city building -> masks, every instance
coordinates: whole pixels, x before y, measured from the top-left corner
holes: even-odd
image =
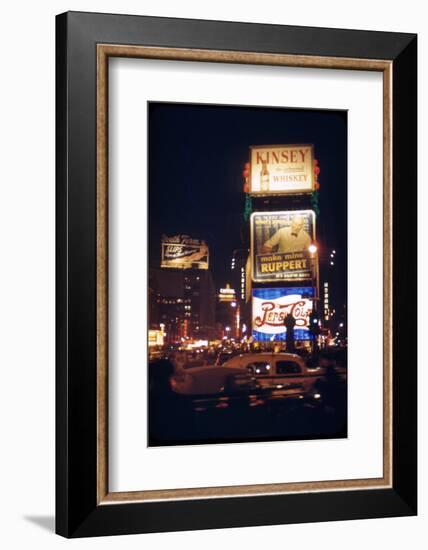
[[[149,328],[156,329],[163,323],[165,334],[165,341],[170,343],[179,342],[182,338],[189,339],[210,339],[214,337],[215,323],[215,289],[210,270],[188,269],[157,269],[151,268],[149,275]]]
[[[332,336],[339,334],[345,337],[347,324],[346,295],[346,287],[343,286],[343,269],[339,269],[339,261],[346,261],[341,257],[336,248],[326,248],[324,253],[320,258],[320,270],[321,274],[320,291],[320,301],[318,314],[323,320],[323,326],[328,327]]]

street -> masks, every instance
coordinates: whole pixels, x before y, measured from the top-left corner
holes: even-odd
[[[152,362],[150,366],[149,421],[149,446],[259,441],[336,438],[347,437],[347,417],[346,376],[311,375],[311,393],[305,392],[303,383],[286,384],[282,387],[263,387],[256,379],[226,388],[219,392],[205,395],[181,395],[172,390],[170,381],[174,371],[172,363],[165,359]],[[205,366],[207,373],[214,367]]]

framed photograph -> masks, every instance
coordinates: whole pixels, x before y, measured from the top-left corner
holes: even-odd
[[[417,514],[416,291],[416,130],[417,36],[410,34],[70,12],[56,16],[57,213],[56,530],[61,536],[76,537],[403,516]]]

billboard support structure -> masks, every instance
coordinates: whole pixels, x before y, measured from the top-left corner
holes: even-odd
[[[249,195],[253,197],[264,197],[262,210],[255,209],[250,217],[250,240],[252,315],[253,336],[255,340],[262,341],[286,340],[285,316],[291,312],[298,326],[294,329],[296,340],[310,340],[310,328],[309,315],[318,309],[319,296],[319,254],[316,241],[316,213],[311,209],[304,209],[308,202],[303,195],[309,197],[317,188],[313,144],[301,145],[289,144],[287,145],[266,145],[250,147],[250,162]],[[296,319],[295,311],[299,312]],[[305,325],[302,329],[303,318]]]

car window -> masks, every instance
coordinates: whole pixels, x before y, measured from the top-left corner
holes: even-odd
[[[283,374],[281,375],[290,374],[298,374],[302,373],[301,368],[297,362],[293,361],[286,361],[282,360],[284,361],[277,361],[276,364],[276,370],[277,374]]]
[[[265,361],[255,361],[257,362],[252,362],[248,364],[247,365],[247,369],[254,375],[262,376],[263,375],[269,375],[270,373],[271,368],[269,363]]]

